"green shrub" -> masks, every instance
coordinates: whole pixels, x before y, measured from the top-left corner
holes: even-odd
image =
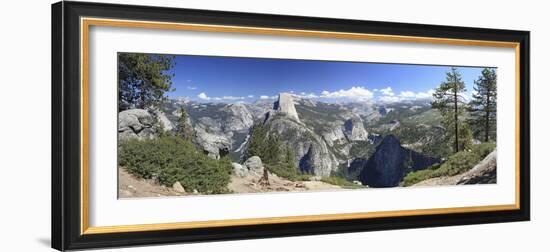
[[[470,150],[467,150],[456,153],[448,158],[442,165],[435,165],[427,169],[408,173],[403,180],[403,186],[409,186],[430,178],[445,176],[453,176],[467,171],[476,165],[495,149],[496,145],[493,143],[483,143],[478,145],[474,145]]]
[[[305,174],[301,174],[294,166],[290,166],[283,163],[278,163],[280,164],[264,164],[264,165],[270,172],[275,174],[280,177],[285,178],[291,181],[305,181],[309,180],[310,176],[310,175]]]
[[[335,176],[330,176],[326,177],[322,177],[321,180],[321,181],[326,183],[335,185],[340,186],[346,188],[359,188],[363,186],[359,185],[358,185],[343,178]]]
[[[306,174],[300,174],[302,175],[298,175],[294,181],[310,181],[310,178],[313,176]]]
[[[408,173],[403,180],[403,186],[409,186],[434,177],[437,177],[436,173],[437,169],[441,166],[439,164],[435,164],[430,167],[426,169]]]
[[[488,142],[486,143],[482,143],[478,145],[474,145],[472,149],[473,153],[474,152],[483,159],[484,158],[489,154],[496,148],[496,144],[492,142]]]
[[[227,185],[230,180],[230,176],[232,168],[230,160],[226,158],[219,160],[211,159],[201,152],[196,150],[193,144],[179,137],[171,136],[161,138],[142,140],[131,140],[122,142],[119,148],[119,166],[125,167],[129,172],[139,177],[146,179],[156,179],[161,185],[172,186],[177,180],[188,190],[196,189],[198,192],[210,194],[211,193],[223,193],[227,191]]]

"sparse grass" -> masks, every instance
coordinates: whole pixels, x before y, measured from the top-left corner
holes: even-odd
[[[438,175],[436,170],[441,166],[439,164],[435,164],[430,167],[426,169],[413,172],[407,174],[403,181],[403,186],[410,186],[430,178],[437,177]]]
[[[334,176],[330,176],[328,177],[322,177],[321,180],[323,182],[334,185],[340,186],[344,188],[348,188],[350,189],[357,188],[361,188],[364,186],[358,185],[343,178]]]
[[[264,165],[270,172],[275,174],[280,177],[287,179],[291,181],[308,181],[311,176],[311,175],[306,174],[302,174],[295,169],[297,168],[285,166],[284,164],[278,164],[274,165],[270,164],[265,164],[264,162]]]
[[[495,149],[496,145],[493,143],[482,143],[473,147],[472,150],[467,150],[459,152],[449,157],[447,161],[440,165],[433,165],[427,169],[409,173],[405,177],[403,181],[403,186],[409,186],[424,180],[437,177],[446,176],[453,176],[464,172],[472,168]]]

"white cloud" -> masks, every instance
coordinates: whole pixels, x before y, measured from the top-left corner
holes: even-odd
[[[199,94],[198,93],[197,97],[203,100],[207,100],[222,101],[230,101],[243,100],[246,98],[244,97],[229,96],[215,97],[210,97],[208,96],[203,92]]]
[[[390,87],[389,87],[385,89],[387,95],[380,96],[378,99],[383,102],[389,103],[393,102],[397,102],[407,100],[424,99],[428,99],[432,98],[434,91],[433,89],[423,92],[403,91],[401,91],[398,96],[394,94]]]
[[[367,89],[363,87],[353,87],[347,90],[340,89],[342,90],[332,92],[326,91],[326,90],[322,92],[320,97],[323,98],[345,98],[357,101],[366,101],[372,99],[373,95],[373,93]]]
[[[403,98],[411,98],[415,97],[415,93],[411,91],[402,91],[399,96]]]
[[[388,87],[386,88],[378,90],[384,95],[387,96],[394,96],[395,94],[394,95],[392,88],[390,87]]]
[[[198,98],[205,100],[210,100],[211,98],[207,96],[203,91],[202,93],[198,94]]]
[[[272,99],[277,99],[278,97],[278,95],[269,96],[265,95],[261,95],[260,98],[261,100]]]
[[[246,97],[251,98],[255,97],[253,96],[255,95],[249,95]]]
[[[194,86],[187,86],[187,89],[191,90],[195,90],[198,88]]]
[[[220,98],[223,100],[242,100],[246,98],[244,97],[228,96],[227,96],[224,96]]]
[[[403,99],[397,96],[391,96],[387,95],[389,96],[383,96],[379,97],[379,100],[382,102],[389,103],[398,102],[402,100]]]
[[[301,98],[305,98],[314,99],[319,98],[319,96],[312,92],[313,93],[309,93],[301,92],[299,95],[297,94],[294,95]]]
[[[415,98],[418,99],[428,99],[433,97],[434,90],[432,89],[429,90],[425,92],[419,92],[415,94]]]

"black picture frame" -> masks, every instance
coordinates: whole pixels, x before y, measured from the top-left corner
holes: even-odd
[[[109,4],[72,2],[65,1],[52,4],[52,146],[52,199],[51,203],[52,235],[52,247],[59,250],[65,250],[180,242],[191,242],[290,236],[412,228],[520,221],[528,221],[530,217],[530,138],[529,31],[522,31],[460,27],[369,21],[245,13],[187,9]],[[494,211],[439,214],[344,220],[299,222],[276,224],[248,225],[222,227],[92,234],[81,234],[81,172],[79,168],[81,161],[80,145],[81,115],[80,104],[81,96],[80,77],[80,16],[135,20],[140,20],[274,28],[374,34],[512,42],[519,43],[520,57],[519,80],[521,84],[519,90],[519,123],[520,127],[519,144],[519,209]]]

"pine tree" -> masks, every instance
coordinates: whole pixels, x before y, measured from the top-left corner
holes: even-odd
[[[264,161],[262,156],[263,156],[267,148],[267,129],[261,124],[255,124],[252,128],[252,130],[249,142],[246,153],[244,156],[245,160],[253,156],[259,156]]]
[[[119,87],[118,94],[119,98],[118,107],[120,111],[132,108],[136,108],[147,109],[158,106],[164,99],[164,93],[171,90],[172,78],[174,74],[168,72],[174,65],[174,57],[170,56],[138,53],[118,53],[118,77]]]
[[[278,136],[279,135],[273,134],[269,134],[267,140],[267,145],[262,157],[261,155],[261,157],[264,162],[270,164],[277,164],[282,163],[283,159],[281,145],[282,147],[282,142]]]
[[[497,77],[495,69],[484,68],[478,79],[474,81],[474,89],[475,91],[472,96],[473,98],[469,104],[469,110],[471,113],[472,118],[470,122],[475,131],[475,135],[482,134],[484,141],[495,140],[496,134],[496,98],[497,94],[496,85]]]
[[[176,134],[177,135],[188,141],[192,141],[194,132],[190,124],[189,123],[189,117],[184,107],[182,105],[178,110],[180,116],[178,120],[175,128]]]
[[[290,145],[286,145],[284,159],[284,165],[288,168],[292,170],[296,170],[295,154]]]
[[[286,159],[288,151],[293,151],[285,148],[283,142],[277,134],[270,134],[265,126],[261,124],[255,124],[252,128],[252,132],[244,159],[254,156],[260,157],[263,163],[274,165],[284,164],[288,162]],[[294,154],[291,154],[293,159]]]
[[[469,141],[467,138],[461,137],[460,130],[461,127],[465,127],[461,121],[464,116],[465,104],[465,99],[462,95],[462,93],[466,92],[465,84],[462,80],[461,75],[456,68],[453,67],[450,72],[446,72],[446,81],[442,82],[440,86],[435,91],[433,95],[434,101],[431,103],[432,107],[437,109],[441,112],[443,119],[442,123],[449,133],[448,134],[448,140],[452,145],[456,153],[468,144],[464,142]],[[463,143],[461,145],[461,139]]]
[[[459,129],[459,136],[460,142],[459,146],[460,150],[471,150],[473,142],[472,144],[473,137],[470,128],[469,124],[466,122],[460,122]]]

